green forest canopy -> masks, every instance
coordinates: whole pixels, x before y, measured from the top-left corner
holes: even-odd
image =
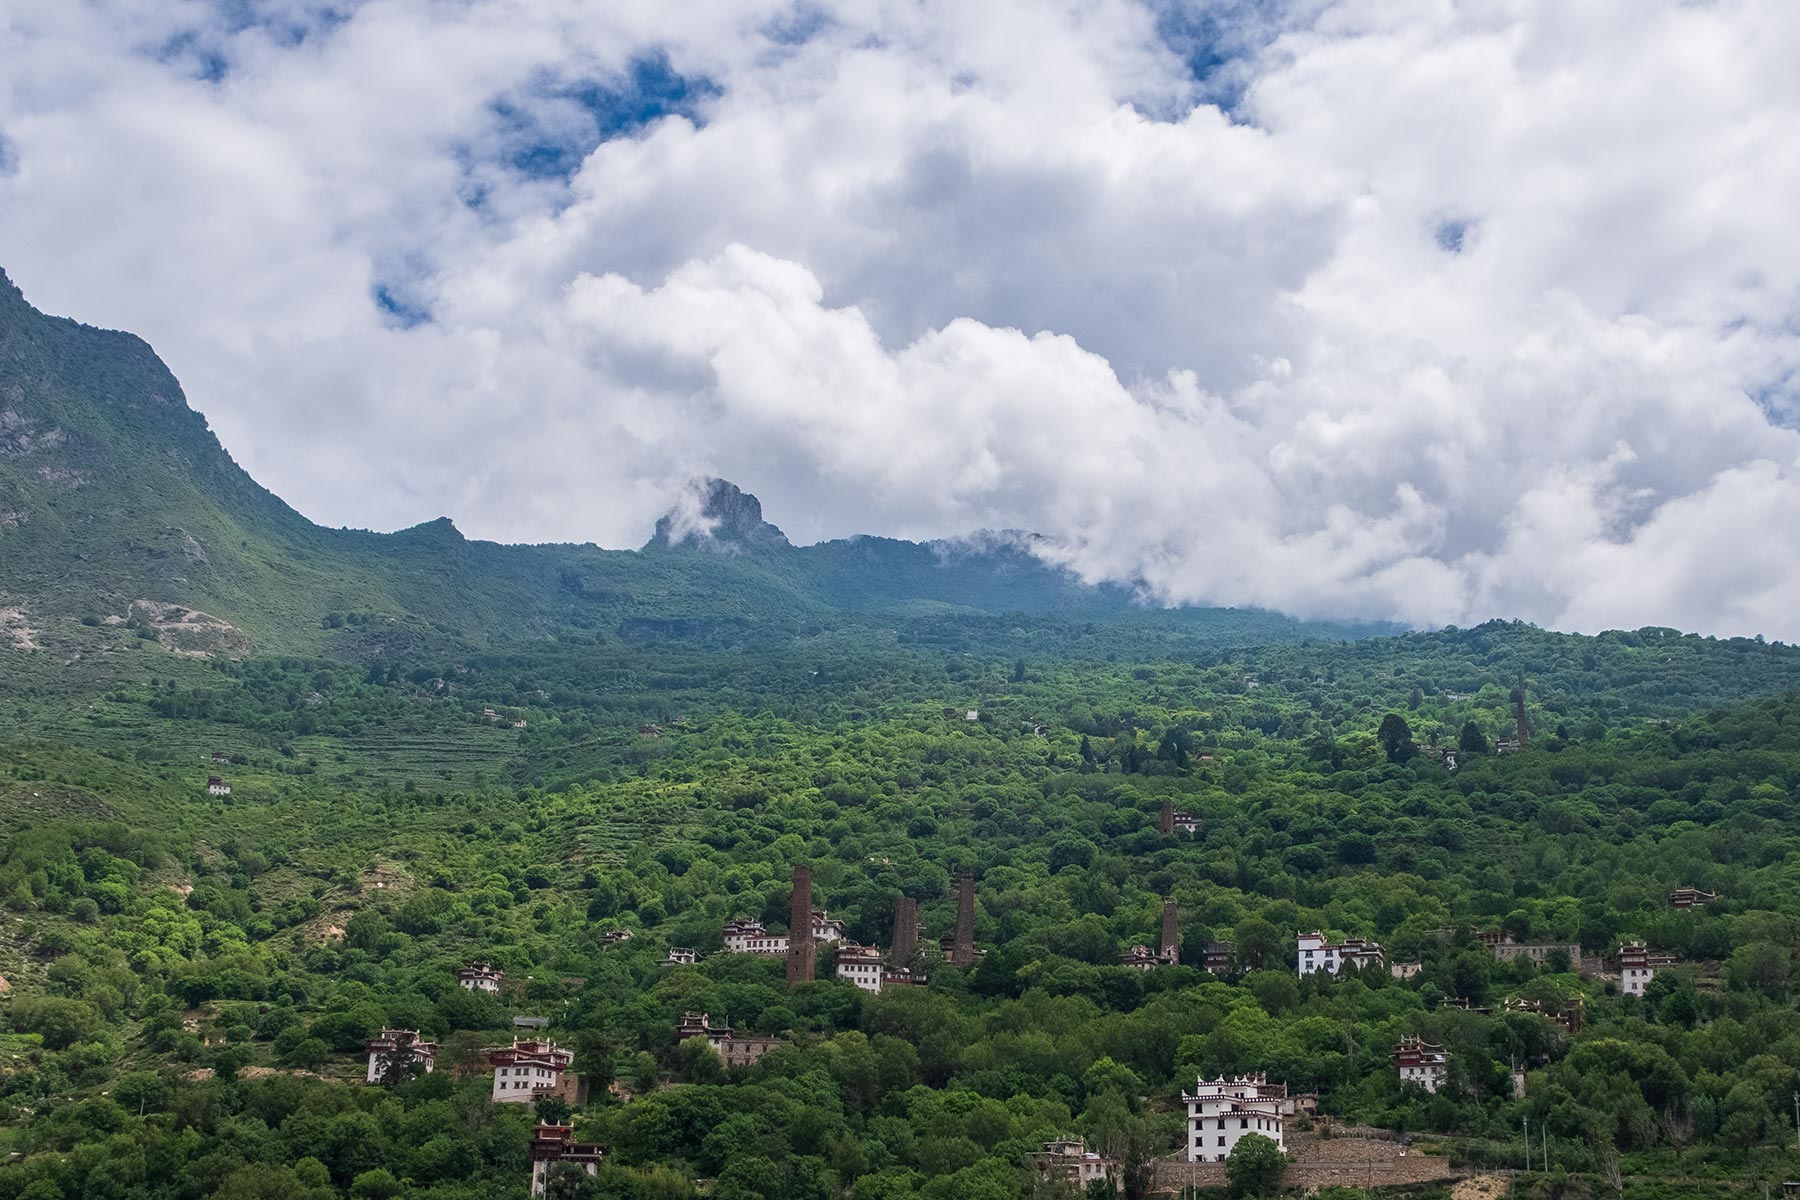
[[[1581,639],[1514,625],[1350,642],[1228,646],[1145,624],[934,614],[880,633],[852,626],[785,644],[635,646],[604,637],[481,648],[443,640],[387,657],[203,659],[133,645],[109,678],[20,670],[2,699],[13,733],[0,751],[0,882],[8,1004],[0,1197],[524,1196],[529,1106],[490,1104],[479,1049],[507,1040],[515,1013],[544,1014],[592,1087],[574,1129],[609,1150],[591,1195],[688,1197],[702,1179],[722,1198],[1020,1196],[1023,1154],[1059,1134],[1168,1154],[1182,1141],[1178,1092],[1197,1076],[1256,1071],[1318,1095],[1328,1117],[1404,1131],[1473,1164],[1513,1165],[1525,1117],[1563,1170],[1722,1186],[1792,1170],[1788,1096],[1800,1086],[1793,966],[1800,868],[1791,804],[1800,769],[1800,660],[1790,648],[1648,630]],[[869,995],[829,978],[790,988],[776,959],[718,954],[720,924],[738,914],[785,928],[792,865],[811,863],[817,897],[859,942],[886,944],[899,897],[917,898],[929,939],[950,932],[955,873],[978,876],[978,967],[932,966],[930,986]],[[1562,961],[1499,963],[1473,936],[1492,929],[1601,956],[1634,939],[1678,957],[1640,1001]],[[1416,978],[1296,979],[1292,938],[1306,929],[1380,939],[1391,957],[1423,963]],[[440,1071],[390,1087],[364,1085],[363,1041],[382,1027],[414,1028],[442,1044]],[[732,1072],[673,1032],[690,1009],[790,1044]],[[1414,1032],[1450,1049],[1451,1085],[1434,1095],[1399,1087],[1389,1050]],[[1181,905],[1182,966],[1140,973],[1116,965],[1131,944],[1154,943],[1164,896]],[[1463,754],[1452,771],[1429,748],[1510,737],[1521,684],[1532,744],[1514,755]],[[456,968],[489,960],[522,989],[498,1000],[459,989]],[[1157,833],[1163,800],[1203,819],[1192,838]],[[1234,970],[1217,979],[1197,965],[1208,940],[1234,943]],[[1557,1009],[1579,995],[1585,1018],[1576,1032],[1507,1000]],[[1719,893],[1715,904],[1675,911],[1665,896],[1684,884]],[[671,945],[700,950],[696,967],[658,966]],[[1527,1098],[1512,1098],[1512,1066],[1528,1072]],[[204,794],[210,774],[230,780],[229,798]]]

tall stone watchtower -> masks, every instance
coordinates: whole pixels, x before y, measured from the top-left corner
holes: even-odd
[[[796,864],[792,874],[792,894],[787,962],[787,980],[791,983],[814,980],[816,951],[813,929],[812,879],[810,867],[804,864]]]
[[[975,962],[974,937],[974,878],[966,873],[958,876],[957,908],[950,960],[953,965],[967,967]]]
[[[896,905],[892,943],[890,951],[890,964],[897,968],[911,968],[917,956],[919,930],[916,898],[901,895]]]

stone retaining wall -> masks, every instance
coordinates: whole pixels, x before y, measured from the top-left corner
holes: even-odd
[[[1402,1151],[1397,1142],[1359,1138],[1321,1139],[1313,1134],[1297,1133],[1287,1136],[1289,1164],[1283,1185],[1309,1190],[1332,1185],[1375,1187],[1420,1183],[1457,1177],[1447,1158]],[[1178,1156],[1156,1162],[1154,1191],[1174,1194],[1187,1187],[1225,1187],[1228,1182],[1224,1163],[1188,1163]]]

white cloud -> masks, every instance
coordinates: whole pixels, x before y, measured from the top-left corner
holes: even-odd
[[[27,1],[0,18],[0,259],[39,305],[148,336],[251,472],[319,520],[390,527],[448,512],[472,535],[635,544],[696,472],[738,480],[797,541],[866,531],[925,537],[1012,526],[1048,534],[1053,556],[1092,578],[1141,578],[1163,597],[1438,622],[1516,615],[1572,629],[1649,623],[1800,637],[1786,598],[1800,568],[1800,443],[1792,429],[1800,206],[1800,81],[1790,67],[1800,12],[1783,1],[1340,0],[1298,6],[1235,42],[1240,101],[1222,113],[1159,33],[1179,4],[838,0],[810,23],[782,4],[593,5],[571,0],[369,0],[342,20],[296,0],[234,26],[224,5]],[[671,118],[593,147],[570,179],[529,178],[507,165],[523,129],[578,136],[588,117],[570,87],[624,88],[634,62],[651,56],[718,89]],[[378,283],[430,316],[406,328],[371,299]],[[1245,6],[1189,0],[1196,21]]]

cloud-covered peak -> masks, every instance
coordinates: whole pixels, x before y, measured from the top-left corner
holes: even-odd
[[[778,527],[764,520],[760,501],[726,480],[709,478],[693,480],[680,494],[675,505],[658,520],[647,548],[682,546],[726,552],[758,552],[788,548],[789,541]]]
[[[1164,598],[1437,624],[1516,616],[1570,629],[1653,624],[1794,638],[1800,626],[1787,601],[1800,579],[1800,442],[1792,429],[1800,327],[1800,161],[1789,151],[1800,110],[1790,62],[1800,11],[1780,0],[1602,0],[1570,7],[1527,0],[1317,0],[1275,7],[1246,0],[631,5],[470,3],[79,5],[29,0],[0,22],[0,257],[48,308],[149,336],[241,462],[311,516],[331,524],[402,526],[448,511],[475,537],[636,545],[697,477],[735,478],[763,497],[798,542],[869,532],[928,539],[996,527],[1038,531],[1037,551],[1091,579],[1132,580]]]

